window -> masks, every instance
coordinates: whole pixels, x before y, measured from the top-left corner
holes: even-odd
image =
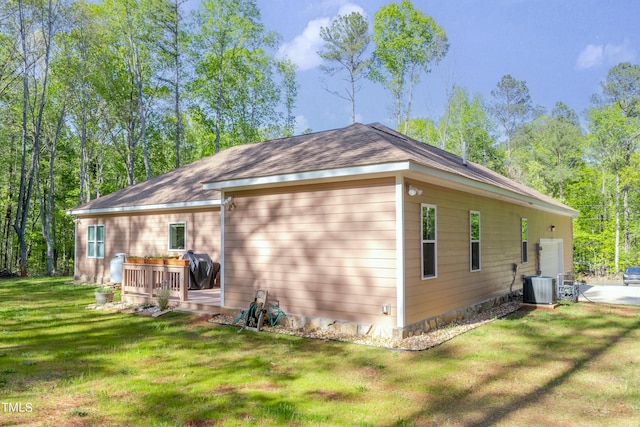
[[[169,251],[185,250],[186,246],[186,223],[182,222],[177,222],[173,223],[169,223]]]
[[[422,220],[421,224],[422,244],[422,279],[436,277],[437,273],[437,234],[436,207],[432,205],[421,204],[422,213],[421,211]]]
[[[480,212],[475,211],[471,211],[470,214],[470,271],[479,271],[481,268],[480,243]]]
[[[90,258],[104,258],[104,225],[88,225],[87,240],[87,256]]]
[[[522,263],[528,263],[528,226],[526,218],[521,218],[521,248],[522,252],[521,257]]]

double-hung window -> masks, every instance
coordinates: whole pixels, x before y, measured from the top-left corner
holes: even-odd
[[[168,239],[169,244],[168,251],[178,251],[185,250],[186,246],[186,222],[173,222],[169,223],[168,234],[169,234]]]
[[[87,257],[92,258],[104,258],[104,225],[89,225],[87,232]]]
[[[437,277],[437,229],[436,206],[424,204],[421,204],[421,241],[422,245],[421,249],[422,257],[422,279]]]
[[[480,231],[480,212],[474,211],[470,211],[470,271],[480,271],[481,267],[481,261],[480,240],[481,236]]]
[[[528,263],[528,223],[526,218],[521,218],[521,259],[522,263]]]

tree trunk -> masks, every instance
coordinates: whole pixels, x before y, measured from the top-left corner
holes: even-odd
[[[625,185],[622,190],[623,194],[623,226],[624,234],[623,232],[624,240],[624,251],[627,255],[631,250],[631,234],[629,225],[631,213],[631,208],[629,204],[629,197],[630,187],[629,185]]]
[[[413,91],[414,87],[417,82],[417,77],[412,68],[409,78],[409,82],[408,97],[404,120],[404,134],[407,134],[408,130],[408,126],[411,112],[412,104]]]
[[[27,184],[33,181],[28,179],[26,168],[28,152],[27,148],[28,130],[27,132],[28,114],[29,88],[29,57],[26,44],[26,40],[27,36],[26,32],[23,5],[22,0],[18,0],[19,21],[20,31],[20,38],[22,53],[23,92],[22,109],[22,138],[21,136],[22,147],[20,177],[20,183],[18,199],[15,220],[13,226],[18,238],[19,246],[20,273],[23,278],[27,275],[27,257],[26,244],[24,238],[30,195],[30,189]],[[37,151],[33,150],[32,158],[35,159]]]
[[[11,225],[13,214],[14,184],[14,161],[17,157],[15,140],[15,136],[10,137],[11,142],[10,159],[8,166],[8,177],[7,175],[8,188],[6,200],[6,209],[2,231],[3,240],[2,245],[2,268],[8,270],[13,270],[13,256],[11,255],[13,247],[12,243],[12,225]]]
[[[22,277],[27,276],[27,248],[25,240],[25,235],[33,187],[33,182],[39,160],[41,130],[46,99],[48,76],[48,68],[50,60],[50,50],[53,31],[53,9],[52,0],[48,2],[46,13],[46,28],[42,28],[42,34],[45,47],[44,57],[38,62],[43,68],[40,75],[42,79],[41,90],[36,98],[38,102],[37,113],[34,118],[33,145],[30,169],[26,174],[27,148],[28,142],[27,125],[29,101],[29,84],[30,58],[26,42],[27,38],[22,0],[18,0],[20,28],[20,37],[23,60],[22,69],[23,77],[22,149],[20,192],[14,227],[19,240],[20,252],[20,268]]]
[[[215,126],[215,153],[219,153],[220,149],[221,130],[222,114],[222,87],[224,79],[223,75],[221,73],[218,80],[217,96],[216,101]]]
[[[615,245],[614,266],[615,274],[617,275],[619,271],[619,263],[620,241],[620,179],[618,171],[616,171],[615,180],[616,201],[615,202]]]
[[[176,122],[175,131],[175,167],[180,168],[180,152],[181,130],[180,98],[180,58],[179,35],[179,0],[175,0],[174,6],[175,22],[175,28],[173,33],[174,53],[174,73],[175,109]]]
[[[146,135],[146,113],[143,89],[143,79],[139,55],[138,45],[133,34],[134,30],[129,13],[129,8],[125,6],[125,11],[127,15],[128,36],[131,52],[131,63],[137,91],[137,102],[138,120],[140,127],[140,138],[142,143],[143,159],[145,170],[145,175],[147,180],[151,179],[151,174],[148,149],[148,143]]]
[[[66,108],[63,106],[62,110],[59,117],[55,133],[52,138],[49,148],[50,157],[49,162],[49,186],[46,201],[44,198],[41,189],[41,178],[37,179],[37,190],[40,202],[42,234],[47,246],[47,268],[46,272],[47,276],[52,276],[55,272],[54,254],[55,228],[54,220],[55,216],[53,195],[55,190],[55,171],[54,167],[55,163],[57,144],[57,140],[64,122],[65,112]]]
[[[85,59],[83,66],[83,80],[81,84],[82,101],[80,106],[81,110],[80,148],[79,182],[79,204],[85,203],[90,196],[90,191],[85,191],[85,187],[87,184],[86,162],[87,158],[86,150],[87,136],[87,112],[89,99],[86,79],[87,73],[87,63]]]
[[[351,82],[351,94],[352,114],[352,123],[353,125],[356,121],[356,113],[355,94],[356,90],[355,83],[355,79],[352,69],[351,71],[351,78],[350,76]]]

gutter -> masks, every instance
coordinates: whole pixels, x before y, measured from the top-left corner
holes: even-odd
[[[475,194],[480,194],[497,199],[525,206],[535,207],[542,210],[566,216],[575,217],[579,215],[578,211],[559,202],[554,203],[549,201],[485,182],[480,181],[458,174],[436,169],[408,160],[389,163],[290,173],[256,177],[204,182],[202,186],[204,190],[234,191],[260,188],[306,184],[317,182],[343,181],[347,179],[356,179],[375,176],[390,176],[399,173],[406,172],[406,176],[444,187]],[[426,180],[424,176],[432,178]]]
[[[192,202],[181,202],[161,204],[115,207],[106,208],[82,209],[75,208],[66,211],[66,215],[77,215],[108,214],[112,214],[134,212],[149,212],[180,209],[185,208],[192,208],[213,207],[220,206],[220,200],[216,199],[217,200],[208,200]]]

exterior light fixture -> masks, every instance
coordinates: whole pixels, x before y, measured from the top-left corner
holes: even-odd
[[[229,211],[230,210],[233,210],[235,206],[234,200],[234,196],[230,196],[226,198],[221,202],[222,206],[228,206]]]
[[[555,225],[551,225],[550,227],[550,231],[553,232],[555,231]]]
[[[381,310],[383,314],[388,315],[390,310],[388,304],[382,304],[381,306]]]
[[[407,192],[409,196],[423,195],[422,194],[423,192],[424,191],[411,185],[408,185],[408,189]]]

